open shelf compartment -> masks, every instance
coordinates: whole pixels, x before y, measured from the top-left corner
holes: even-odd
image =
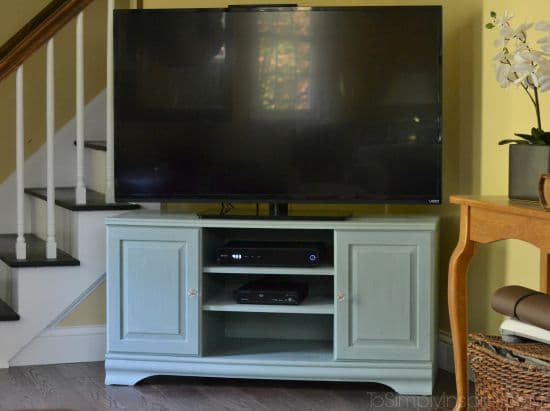
[[[203,233],[203,260],[204,271],[214,273],[223,272],[227,273],[236,272],[240,269],[252,274],[261,272],[258,270],[268,270],[272,274],[283,274],[287,273],[305,275],[334,275],[333,259],[334,249],[334,235],[333,230],[317,229],[250,229],[228,228],[204,228]],[[277,267],[271,267],[247,265],[236,266],[232,265],[220,265],[217,261],[216,251],[227,243],[235,241],[253,242],[288,242],[290,238],[292,242],[315,243],[320,243],[324,246],[325,252],[320,261],[319,266],[301,267],[286,267],[282,264]]]
[[[324,340],[295,340],[247,338],[223,338],[217,346],[210,352],[208,356],[226,359],[257,361],[268,361],[279,362],[283,361],[300,362],[325,362],[333,360],[333,346],[332,341]]]
[[[274,313],[318,314],[334,314],[334,304],[332,298],[320,296],[307,297],[300,305],[277,305],[255,304],[240,304],[235,302],[231,296],[224,294],[219,294],[209,299],[203,306],[203,311],[216,311],[239,312]]]
[[[221,275],[203,274],[203,291],[204,297],[202,305],[202,311],[242,312],[296,314],[323,314],[330,315],[334,314],[334,292],[333,277],[319,276],[295,276],[291,279],[301,281],[308,284],[308,295],[300,304],[296,305],[245,304],[241,304],[236,302],[233,296],[233,291],[250,281],[258,279],[258,275],[242,274],[229,274]],[[265,276],[277,279],[280,276]]]
[[[211,265],[203,267],[203,272],[210,274],[238,274],[261,275],[299,275],[322,276],[334,276],[334,267],[331,265],[322,265],[315,267],[270,267],[248,266]]]
[[[269,362],[273,361],[278,362],[286,361],[293,362],[324,362],[333,360],[333,315],[318,315],[234,312],[203,312],[203,357]]]

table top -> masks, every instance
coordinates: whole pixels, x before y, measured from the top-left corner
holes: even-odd
[[[537,201],[519,200],[511,199],[505,196],[481,196],[459,195],[453,195],[449,197],[452,204],[463,205],[495,211],[510,214],[514,214],[533,217],[550,220],[550,210],[545,210]]]

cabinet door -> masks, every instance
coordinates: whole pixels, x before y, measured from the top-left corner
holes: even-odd
[[[108,352],[132,352],[161,354],[198,355],[199,291],[199,230],[182,228],[136,227],[108,226],[107,308]]]
[[[431,323],[433,308],[433,286],[432,282],[433,268],[431,240],[431,233],[411,232],[338,231],[335,235],[336,247],[336,270],[335,289],[336,307],[335,342],[337,359],[354,360],[429,360],[431,356]]]

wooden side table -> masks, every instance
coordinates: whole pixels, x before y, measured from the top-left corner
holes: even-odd
[[[453,345],[457,395],[457,402],[454,410],[464,410],[467,406],[467,315],[467,269],[477,244],[484,244],[506,239],[519,239],[537,246],[540,250],[540,290],[546,293],[550,293],[550,212],[545,211],[538,203],[530,201],[511,200],[506,197],[476,196],[450,196],[450,203],[460,205],[460,230],[458,243],[450,259],[448,277],[448,302]]]

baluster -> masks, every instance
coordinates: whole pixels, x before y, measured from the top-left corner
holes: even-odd
[[[24,150],[24,116],[23,93],[23,65],[17,69],[16,76],[16,191],[17,213],[17,229],[16,252],[16,258],[22,260],[26,259],[26,243],[24,235]]]
[[[113,56],[113,22],[114,0],[108,0],[107,35],[107,88],[106,95],[107,100],[106,125],[106,191],[105,195],[106,203],[115,203],[114,192],[114,101]]]
[[[54,82],[54,43],[52,38],[47,43],[46,82],[46,140],[47,162],[47,233],[46,256],[49,260],[57,258],[57,247],[55,237],[55,193],[54,170],[54,141],[55,123],[54,109],[55,105]]]
[[[86,204],[86,189],[84,179],[84,62],[83,39],[83,12],[79,12],[76,21],[76,152],[77,166],[75,195],[77,204]]]

